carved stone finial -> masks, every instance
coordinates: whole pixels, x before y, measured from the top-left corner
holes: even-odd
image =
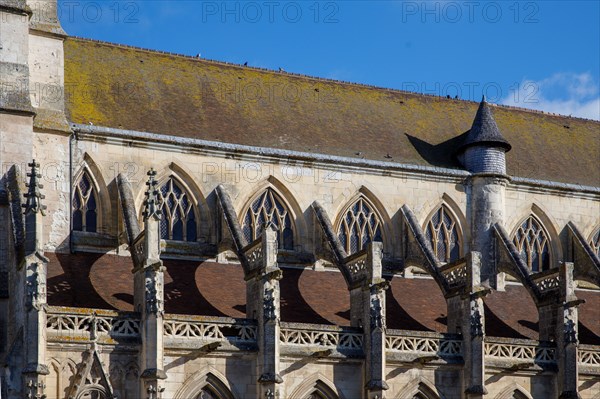
[[[161,208],[159,199],[158,194],[159,192],[157,188],[158,182],[155,180],[156,172],[152,167],[147,173],[149,177],[146,183],[148,187],[145,194],[146,198],[144,202],[144,210],[143,212],[144,220],[147,220],[152,217],[156,220],[161,220]]]
[[[35,160],[27,165],[31,168],[31,172],[26,174],[30,179],[26,185],[28,188],[28,192],[24,194],[27,202],[21,206],[25,209],[24,214],[41,212],[44,217],[46,206],[41,204],[41,200],[46,198],[40,191],[44,186],[38,180],[43,176],[38,172],[39,164]]]

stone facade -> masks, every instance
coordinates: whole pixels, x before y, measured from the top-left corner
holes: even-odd
[[[595,235],[599,228],[600,188],[506,175],[506,153],[510,148],[494,121],[490,105],[482,101],[466,143],[457,153],[462,169],[374,161],[247,146],[68,122],[66,99],[39,96],[45,86],[64,90],[64,33],[55,19],[35,14],[40,2],[0,0],[2,92],[0,98],[0,280],[1,398],[96,398],[147,399],[254,398],[277,399],[548,398],[600,399],[600,332],[597,325],[600,271]],[[169,263],[190,261],[233,266],[242,274],[246,300],[240,317],[165,312],[166,305],[174,301]],[[82,253],[94,256],[106,255],[132,263],[130,290],[117,298],[131,308],[105,307],[84,307],[88,296],[108,297],[103,291],[85,293],[68,304],[53,302],[60,292],[96,288],[98,282],[88,275],[80,288],[55,282],[56,258],[66,265]],[[289,299],[284,277],[297,271],[337,277],[343,287],[319,286],[325,291],[340,290],[348,305],[344,323],[286,320],[283,310]],[[392,304],[394,284],[409,280],[418,285],[432,282],[443,302],[445,331],[389,327],[402,316]],[[502,318],[491,309],[495,296],[519,288],[537,311],[534,339],[508,337],[493,326],[512,323],[509,308]],[[413,299],[417,311],[407,317],[429,317],[433,293],[421,292]],[[314,315],[330,305],[313,294]],[[529,247],[519,240],[522,234],[536,235]],[[592,338],[590,342],[580,343],[581,328]],[[208,303],[203,291],[196,287],[198,296]],[[586,305],[580,296],[594,299]],[[195,296],[183,300],[197,304]]]

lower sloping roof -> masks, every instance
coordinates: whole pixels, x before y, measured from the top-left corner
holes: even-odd
[[[48,304],[61,306],[129,311],[133,310],[133,265],[129,257],[88,253],[70,254],[49,253],[48,270]],[[165,309],[166,313],[245,318],[246,305],[245,286],[241,265],[197,261],[165,260]],[[344,279],[338,271],[315,271],[311,269],[284,268],[281,285],[281,321],[350,326],[350,302]],[[395,277],[390,280],[390,288],[387,292],[387,327],[394,329],[446,332],[447,314],[445,299],[434,281],[428,278],[407,279]],[[522,286],[508,285],[505,292],[494,292],[485,299],[486,329],[488,336],[538,339],[538,315],[536,307],[526,290]],[[585,344],[600,344],[600,292],[578,291],[578,295],[587,302],[580,307],[580,341]]]

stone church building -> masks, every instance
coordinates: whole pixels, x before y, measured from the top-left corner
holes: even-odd
[[[55,1],[0,0],[0,398],[5,399],[534,399],[600,399],[600,122],[546,113],[334,81],[71,37],[59,27]]]

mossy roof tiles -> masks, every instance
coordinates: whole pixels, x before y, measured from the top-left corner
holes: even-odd
[[[471,128],[478,106],[476,102],[457,100],[283,73],[69,37],[65,41],[66,112],[70,122],[247,145],[405,163],[460,168],[453,156],[462,141],[460,137]],[[508,173],[513,176],[600,187],[600,122],[498,106],[492,107],[494,118],[503,136],[513,147],[507,154]]]

